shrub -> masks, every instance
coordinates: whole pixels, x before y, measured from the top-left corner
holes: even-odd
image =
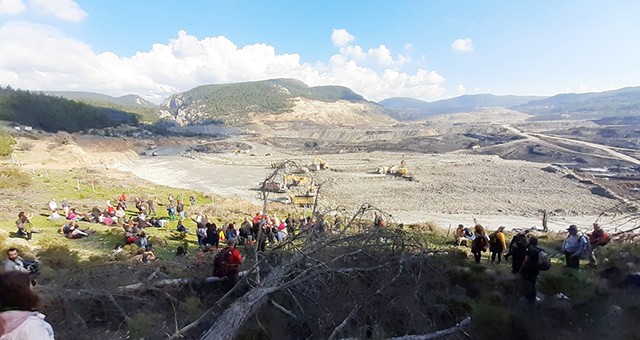
[[[156,316],[148,312],[137,312],[128,322],[128,330],[131,336],[131,338],[136,339],[146,338],[153,339],[152,335],[158,331],[153,331],[161,328],[157,326],[157,321],[162,319],[160,315]]]
[[[58,131],[60,132],[57,132],[54,138],[54,142],[58,145],[67,145],[72,143],[73,141],[73,137],[68,132],[62,131]]]
[[[12,188],[29,186],[31,183],[31,178],[28,174],[21,171],[15,167],[0,167],[0,188]]]
[[[79,255],[77,251],[69,249],[68,245],[60,244],[52,244],[38,254],[43,262],[50,267],[56,269],[70,267],[79,265]]]
[[[2,132],[0,132],[0,156],[7,156],[11,154],[13,150],[13,146],[15,142],[14,138],[10,135],[6,133]]]
[[[16,148],[17,150],[22,151],[29,151],[34,147],[34,143],[29,141],[21,141],[17,144]]]
[[[179,304],[177,310],[179,315],[186,319],[183,321],[191,321],[195,320],[195,317],[199,316],[200,312],[200,300],[196,297],[188,297],[187,299]]]
[[[546,272],[540,276],[538,286],[541,292],[547,295],[553,295],[561,293],[569,297],[573,303],[581,303],[589,301],[595,296],[598,290],[599,286],[589,277],[588,272],[565,268],[557,268],[560,270],[551,270]]]
[[[473,309],[471,317],[471,322],[474,338],[481,339],[506,339],[508,334],[508,327],[510,323],[510,316],[509,309],[502,306],[497,306],[490,301],[484,301],[484,300],[476,303]]]

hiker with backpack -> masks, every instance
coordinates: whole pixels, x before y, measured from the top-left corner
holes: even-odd
[[[213,275],[220,278],[224,277],[228,278],[232,286],[236,284],[238,279],[239,267],[244,260],[236,246],[238,242],[236,238],[230,238],[226,240],[227,246],[223,249],[215,256],[213,266]]]
[[[497,256],[497,264],[500,264],[502,259],[502,253],[507,249],[504,231],[505,227],[501,225],[498,229],[489,236],[489,249],[491,253],[491,263],[495,263],[496,258]]]
[[[596,266],[597,264],[596,252],[597,248],[605,246],[610,240],[609,236],[606,233],[598,223],[593,223],[593,231],[588,235],[589,239],[589,244],[591,248],[589,255],[589,261],[590,265]]]
[[[589,244],[586,237],[579,231],[576,225],[571,225],[568,229],[569,235],[565,240],[562,247],[562,251],[564,252],[566,260],[566,265],[568,268],[572,268],[579,269],[579,262],[582,255],[587,249]]]
[[[512,273],[517,274],[519,273],[526,254],[528,243],[527,239],[530,232],[530,229],[525,229],[514,236],[511,241],[509,247],[509,251],[505,256],[505,260],[508,260],[511,256],[512,266]]]
[[[528,302],[533,303],[536,301],[537,292],[536,287],[536,282],[540,271],[544,271],[550,269],[550,261],[546,252],[538,247],[538,239],[535,235],[528,238],[528,245],[526,250],[524,259],[519,271],[523,280],[523,290],[524,296]]]
[[[485,231],[483,226],[477,224],[474,228],[475,237],[472,242],[471,247],[471,252],[473,253],[474,257],[476,263],[479,264],[483,252],[487,251],[489,246],[489,238]]]

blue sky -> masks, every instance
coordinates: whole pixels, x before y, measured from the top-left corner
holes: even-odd
[[[112,95],[138,94],[157,103],[171,94],[204,84],[248,81],[284,77],[299,79],[310,85],[344,85],[374,102],[399,95],[429,101],[476,93],[543,95],[572,92],[602,91],[640,84],[639,1],[383,1],[274,1],[66,0],[0,0],[0,84],[35,90],[70,90],[99,92]]]

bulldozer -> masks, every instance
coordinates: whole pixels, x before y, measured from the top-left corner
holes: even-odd
[[[409,170],[404,159],[398,165],[386,166],[378,166],[375,170],[368,172],[370,173],[390,175],[411,181],[415,180],[414,179]]]
[[[309,168],[313,171],[327,170],[329,167],[325,160],[320,157],[321,156],[316,155]]]

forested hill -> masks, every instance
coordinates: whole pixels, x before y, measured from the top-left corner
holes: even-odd
[[[126,124],[136,125],[139,121],[134,114],[117,109],[94,106],[84,103],[33,92],[0,87],[0,120],[8,121],[30,126],[50,132],[64,131],[75,132],[93,128],[102,128]]]
[[[158,105],[148,101],[137,95],[131,94],[118,97],[111,96],[98,93],[78,91],[42,91],[41,93],[49,95],[68,99],[85,103],[94,106],[108,108],[117,111],[122,111],[136,114],[141,121],[146,122],[154,122],[158,121]]]
[[[184,125],[193,124],[220,123],[231,125],[245,123],[250,113],[265,114],[282,114],[290,111],[294,105],[293,98],[303,98],[317,101],[334,102],[341,100],[357,103],[362,102],[368,102],[364,98],[345,87],[337,86],[328,86],[310,87],[300,81],[292,79],[274,79],[262,81],[228,84],[205,85],[197,87],[188,91],[176,94],[165,100],[161,113],[164,117],[171,118]]]
[[[640,115],[640,87],[629,87],[616,90],[601,92],[574,94],[561,94],[544,99],[531,101],[527,103],[512,107],[516,110],[537,116],[537,119],[595,119],[611,117],[627,117]]]
[[[427,118],[431,116],[438,115],[473,111],[480,108],[493,107],[503,107],[505,108],[526,103],[532,100],[541,99],[545,97],[507,95],[502,96],[487,94],[480,94],[476,95],[465,95],[453,98],[431,102],[427,102],[411,98],[389,98],[379,102],[378,104],[390,110],[393,117],[400,120],[419,120]]]

